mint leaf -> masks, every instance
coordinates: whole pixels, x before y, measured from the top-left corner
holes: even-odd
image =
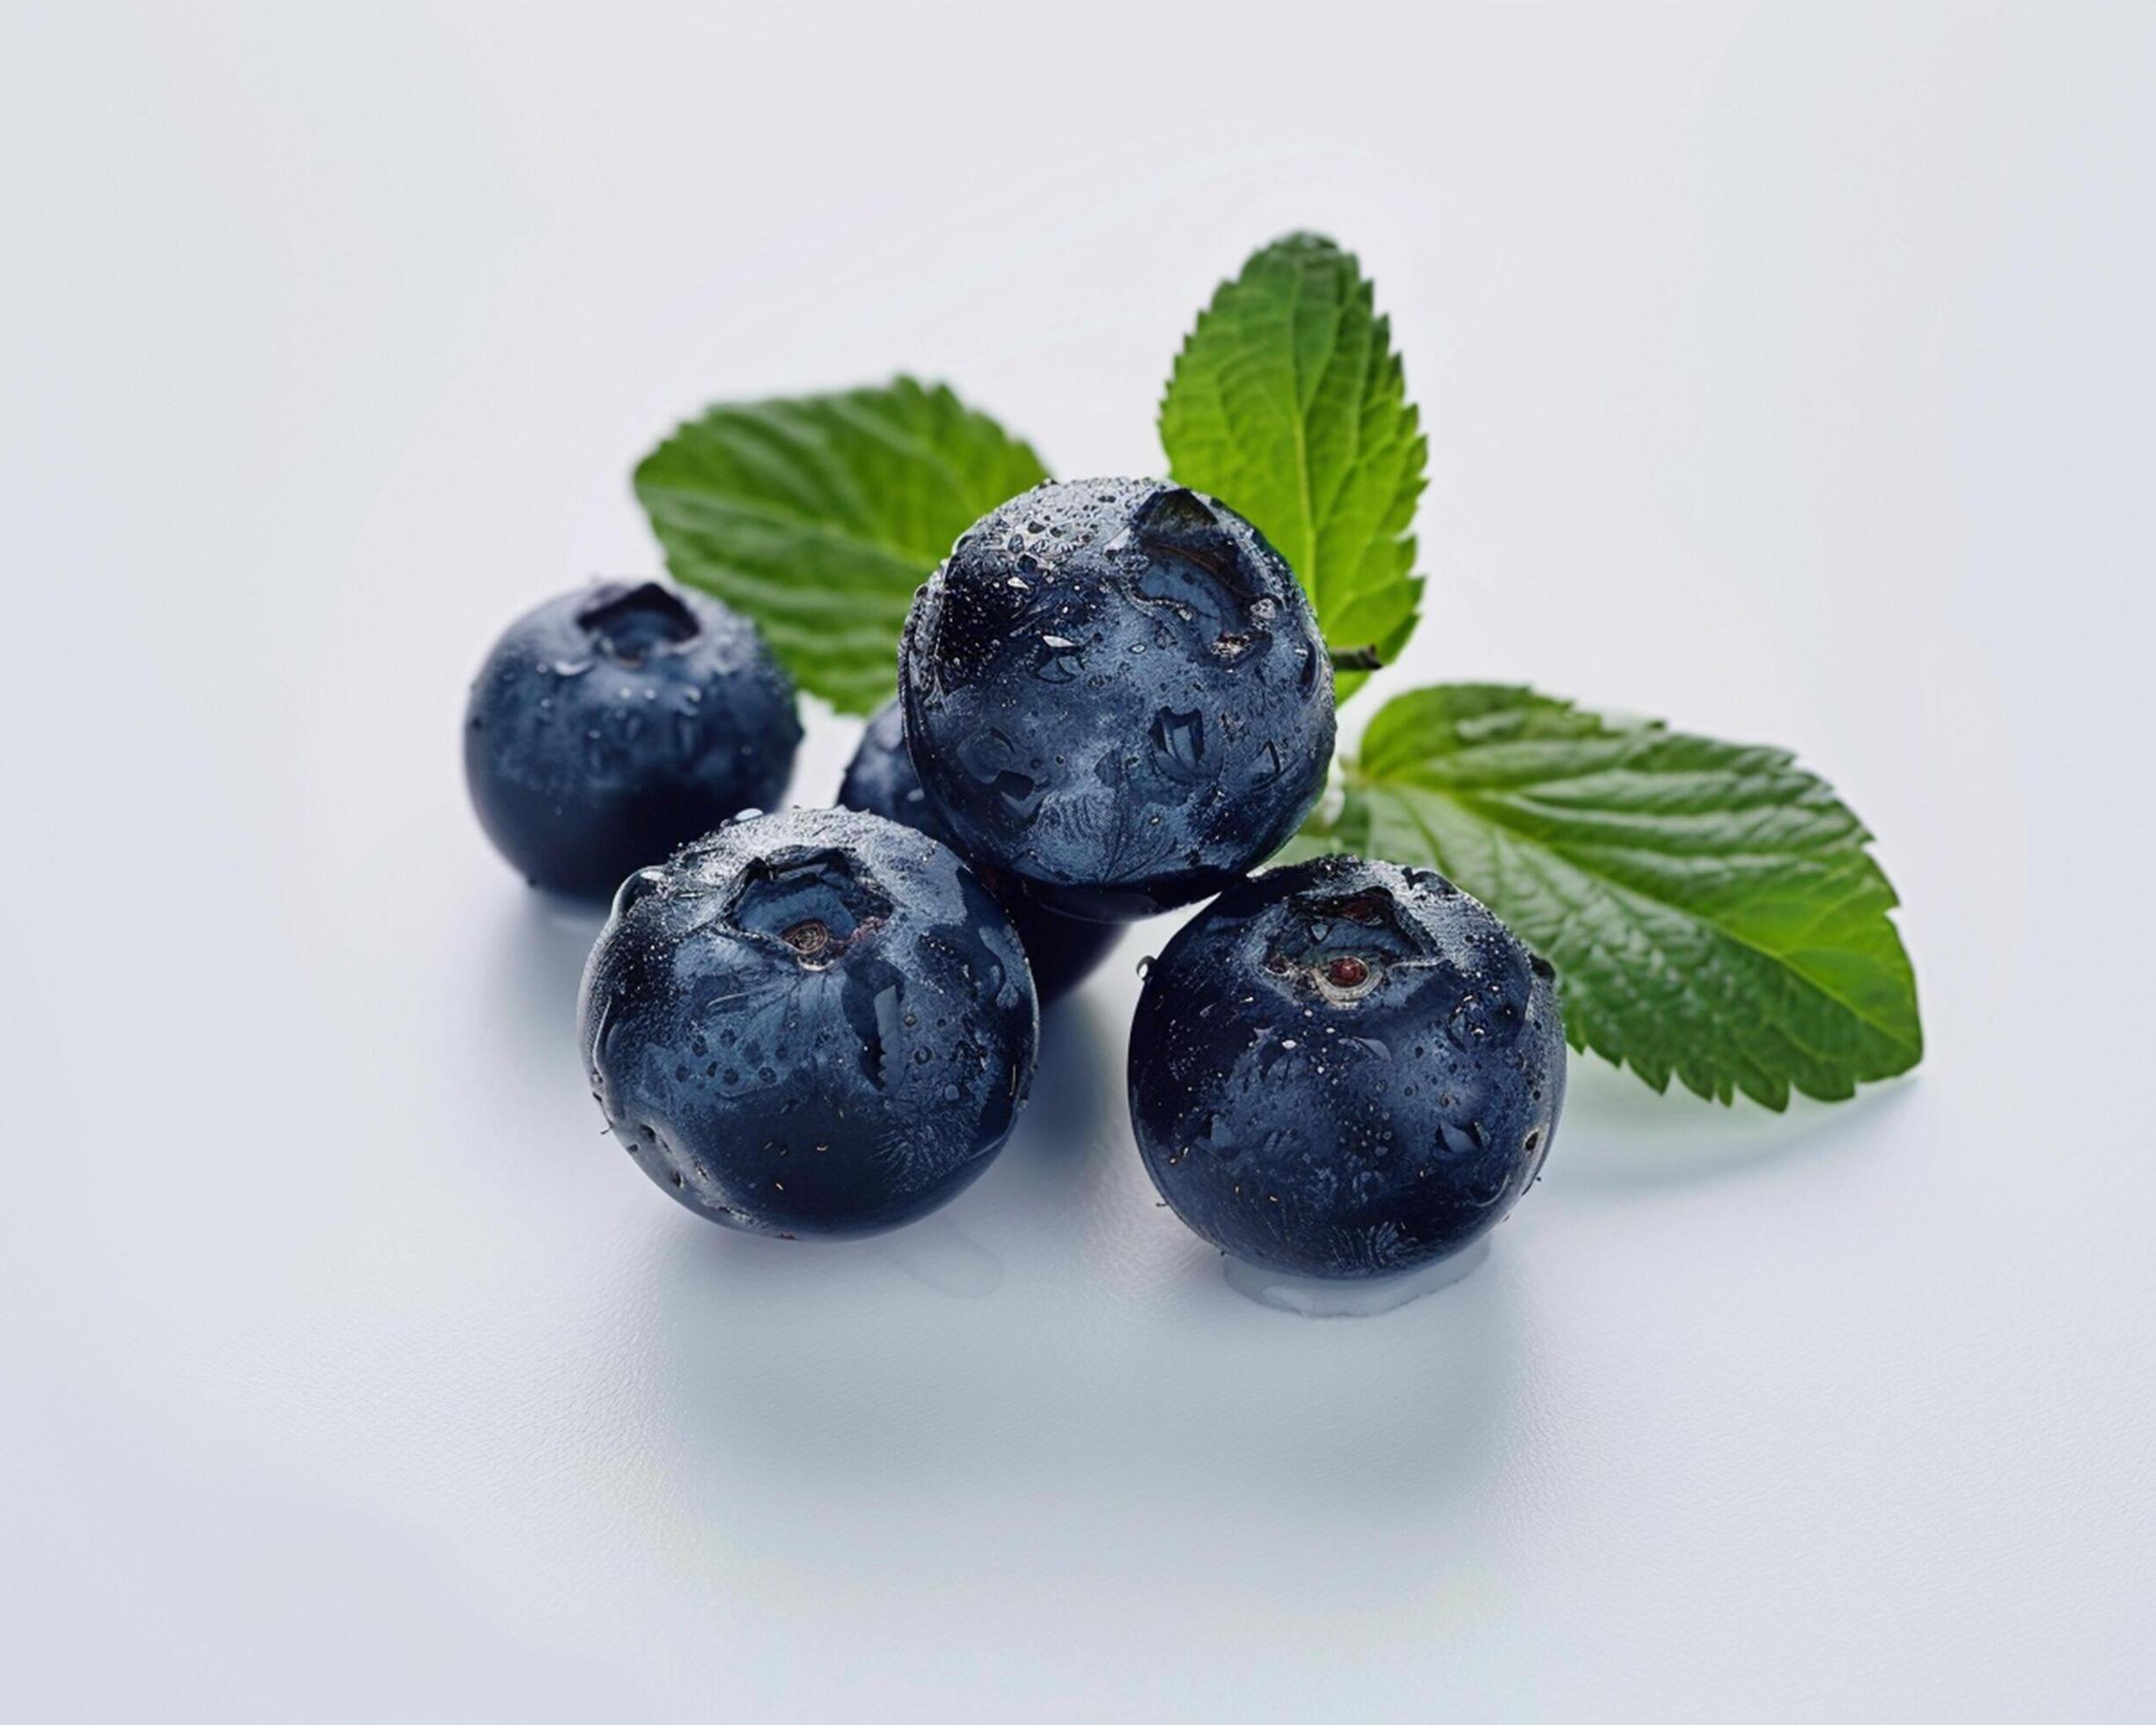
[[[1911,966],[1888,912],[1898,899],[1868,851],[1869,833],[1822,781],[1795,766],[1788,752],[1674,733],[1656,724],[1619,724],[1521,687],[1455,684],[1397,697],[1373,716],[1338,812],[1282,855],[1335,849],[1435,867],[1479,898],[1559,967],[1568,1036],[1665,1090],[1672,1075],[1699,1095],[1728,1102],[1738,1090],[1775,1110],[1786,1107],[1791,1089],[1830,1100],[1917,1064],[1923,1043]]]
[[[1288,561],[1310,596],[1326,640],[1338,652],[1371,649],[1379,663],[1391,663],[1414,628],[1422,580],[1411,575],[1416,544],[1408,532],[1425,481],[1426,444],[1405,396],[1402,364],[1390,345],[1389,320],[1373,314],[1373,291],[1353,257],[1321,237],[1294,234],[1258,252],[1236,280],[1222,284],[1179,353],[1160,409],[1160,433],[1177,481],[1219,497],[1253,521]],[[1361,672],[1344,671],[1335,686],[1343,701],[1365,679]]]
[[[714,407],[678,429],[637,466],[633,484],[677,579],[706,589],[752,618],[800,684],[845,712],[869,713],[895,688],[897,642],[913,595],[963,532],[988,510],[1048,477],[1035,451],[986,415],[965,407],[948,388],[899,377],[886,386]]]

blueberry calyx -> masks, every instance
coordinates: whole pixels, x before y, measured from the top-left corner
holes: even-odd
[[[1371,967],[1360,958],[1350,955],[1344,955],[1334,958],[1323,967],[1320,973],[1322,979],[1333,988],[1344,993],[1360,988],[1374,973]]]
[[[1426,967],[1430,961],[1421,938],[1404,922],[1397,905],[1383,888],[1346,896],[1307,894],[1292,900],[1285,925],[1265,956],[1265,970],[1294,988],[1306,987],[1331,1007],[1349,1007],[1375,993],[1392,971]]]
[[[806,969],[827,969],[885,923],[892,910],[890,897],[846,852],[832,849],[799,849],[753,860],[745,866],[741,884],[727,912],[727,921],[744,935],[774,942]]]
[[[655,582],[647,582],[623,591],[608,592],[576,614],[576,623],[591,640],[596,650],[623,668],[637,668],[656,653],[685,646],[702,633],[696,616],[676,594]]]
[[[1104,555],[1137,564],[1130,587],[1138,602],[1164,608],[1187,623],[1203,616],[1212,630],[1210,646],[1221,657],[1234,660],[1247,652],[1277,612],[1233,533],[1206,502],[1184,488],[1159,489],[1133,512],[1129,527],[1104,547]]]

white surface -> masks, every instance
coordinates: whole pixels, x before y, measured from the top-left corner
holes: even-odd
[[[15,1718],[1108,1717],[2148,1717],[2156,1185],[2147,1105],[2152,107],[2147,7],[1932,5],[1293,9],[1170,18],[1159,8],[305,9],[9,7],[0,48],[5,545],[4,1037],[9,1176],[0,1240],[0,1670]],[[1379,1319],[1317,1324],[1249,1303],[1152,1198],[1129,1142],[1118,1071],[1148,926],[1050,1029],[1036,1102],[1010,1150],[944,1218],[883,1248],[794,1248],[722,1236],[664,1200],[601,1136],[571,1051],[571,988],[588,929],[540,905],[488,854],[463,806],[456,742],[465,680],[504,619],[586,573],[654,566],[625,474],[671,420],[715,397],[847,384],[904,367],[951,379],[1073,473],[1155,467],[1150,408],[1194,307],[1256,243],[1305,224],[1359,248],[1395,319],[1434,450],[1424,540],[1432,614],[1395,687],[1446,674],[1507,678],[1800,749],[1865,812],[1906,901],[1932,1053],[1915,1080],[1784,1119],[1667,1099],[1583,1061],[1547,1178],[1463,1285]],[[819,723],[796,790],[827,796],[851,730]]]

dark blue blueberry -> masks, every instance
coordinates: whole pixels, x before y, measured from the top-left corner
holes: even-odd
[[[593,1089],[615,1136],[659,1185],[696,1213],[730,1226],[786,1237],[861,1235],[896,1227],[947,1201],[986,1168],[1006,1138],[1031,1077],[1038,1039],[1038,1002],[1016,935],[994,898],[953,852],[925,835],[867,813],[797,809],[736,820],[624,882],[584,973],[580,1036]]]
[[[1334,738],[1331,667],[1309,606],[1288,566],[1249,523],[1214,500],[1152,481],[1109,480],[1045,484],[1001,506],[967,532],[914,601],[900,651],[905,728],[925,793],[966,855],[1016,877],[1038,902],[1067,914],[1102,921],[1127,920],[1207,897],[1265,859],[1292,833],[1323,788]]]
[[[1010,915],[1027,955],[1042,1005],[1061,996],[1096,968],[1120,937],[1121,926],[1063,916],[1031,900],[1000,871],[975,863],[975,869]],[[839,794],[839,804],[903,823],[947,844],[954,844],[950,832],[928,804],[905,744],[902,709],[895,699],[874,715],[845,774]]]
[[[1458,1252],[1493,1227],[1539,1173],[1556,1128],[1566,1088],[1566,1046],[1553,973],[1481,904],[1433,871],[1335,855],[1263,872],[1233,887],[1178,931],[1148,973],[1131,1036],[1129,1073],[1133,1125],[1149,1173],[1161,1193],[1188,1226],[1225,1252],[1275,1270],[1329,1278],[1368,1278],[1410,1270]]]
[[[708,596],[655,583],[601,582],[551,600],[517,620],[496,643],[472,687],[464,739],[467,785],[481,824],[499,850],[537,886],[593,898],[611,893],[625,877],[743,809],[774,804],[784,792],[801,733],[791,683],[751,623]]]

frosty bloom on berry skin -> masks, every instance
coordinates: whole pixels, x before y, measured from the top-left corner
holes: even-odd
[[[1251,525],[1219,502],[1156,481],[1104,480],[1045,484],[1001,505],[965,533],[914,601],[900,653],[905,729],[925,793],[966,855],[1016,877],[1038,901],[1065,914],[1104,921],[1129,920],[1207,897],[1266,858],[1292,834],[1322,789],[1334,741],[1331,666],[1314,616],[1292,570]]]
[[[1038,1002],[1017,934],[979,879],[947,848],[913,829],[856,811],[799,809],[737,819],[624,883],[584,973],[580,1037],[592,1089],[617,1141],[671,1197],[721,1224],[781,1237],[861,1235],[896,1227],[947,1202],[988,1166],[1008,1135],[1030,1082],[1038,1041]]]
[[[537,886],[603,899],[627,876],[744,808],[769,806],[783,795],[800,736],[792,684],[751,622],[708,596],[656,583],[601,582],[554,598],[516,620],[495,645],[472,688],[464,735],[468,790],[483,827],[500,852]]]
[[[1133,1029],[1128,1078],[1133,1127],[1153,1182],[1183,1221],[1222,1252],[1274,1270],[1333,1278],[1367,1278],[1411,1270],[1459,1252],[1493,1228],[1541,1171],[1565,1097],[1566,1046],[1552,971],[1478,901],[1434,871],[1331,855],[1260,873],[1232,888],[1178,932],[1149,970]]]
[[[976,870],[1011,918],[1023,944],[1043,1008],[1067,993],[1096,969],[1121,936],[1119,926],[1064,916],[1031,899],[1007,877],[976,864]],[[839,805],[878,814],[951,844],[954,836],[928,804],[906,745],[901,708],[894,699],[872,716],[843,778],[838,798]]]

